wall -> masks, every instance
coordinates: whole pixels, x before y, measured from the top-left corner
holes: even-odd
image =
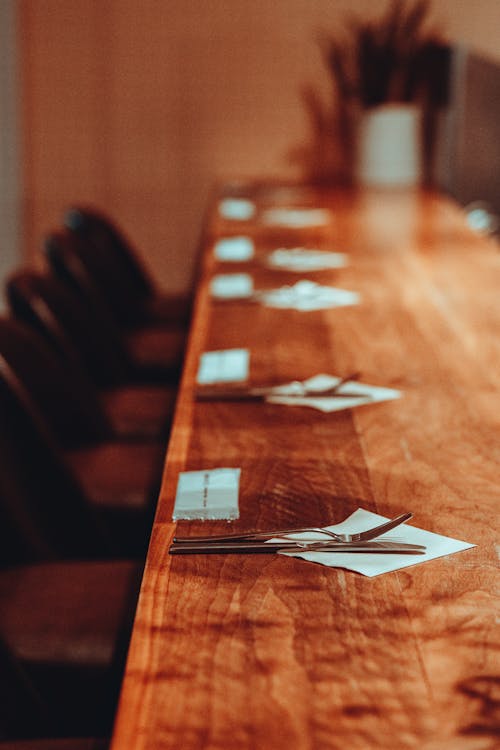
[[[0,143],[0,280],[7,276],[20,260],[21,252],[19,233],[20,211],[19,160],[17,94],[18,85],[15,10],[15,0],[4,0],[0,4],[0,48],[3,52],[2,58],[3,63],[0,69]],[[5,300],[0,295],[0,311],[5,309]]]
[[[372,0],[169,0],[19,0],[19,41],[22,59],[23,168],[25,242],[28,254],[33,255],[44,232],[59,222],[63,206],[73,201],[93,203],[110,212],[140,248],[155,275],[167,287],[176,291],[189,285],[194,254],[209,190],[215,180],[234,176],[275,175],[292,177],[299,173],[289,158],[291,148],[304,141],[308,125],[299,94],[306,82],[318,84],[326,94],[328,85],[315,41],[319,29],[335,29],[348,9],[366,12],[374,7]],[[434,2],[435,16],[454,39],[462,39],[494,55],[500,19],[500,4],[495,0],[442,0]]]

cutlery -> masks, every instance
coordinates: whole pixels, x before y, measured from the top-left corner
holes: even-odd
[[[252,401],[263,401],[272,396],[291,398],[318,397],[357,398],[369,398],[369,394],[356,392],[339,392],[340,388],[347,383],[359,379],[361,373],[357,372],[343,378],[334,385],[321,389],[310,389],[298,380],[289,384],[290,392],[286,393],[281,393],[271,386],[248,388],[233,388],[227,389],[219,388],[205,389],[197,392],[196,397],[198,401],[216,400],[227,401],[239,400]]]
[[[359,554],[364,553],[421,555],[425,553],[425,547],[421,545],[391,542],[362,542],[354,544],[350,543],[328,542],[304,542],[284,541],[275,543],[267,541],[244,541],[241,542],[201,543],[191,544],[172,544],[169,550],[169,554],[238,554],[261,553],[266,554],[279,552],[294,553],[314,552],[329,553],[352,553]]]
[[[292,529],[279,529],[267,531],[252,531],[244,533],[236,533],[219,536],[174,537],[173,544],[186,544],[209,543],[248,541],[267,539],[281,538],[285,535],[303,533],[320,533],[338,542],[345,543],[354,543],[372,540],[412,518],[412,513],[404,513],[390,520],[362,532],[350,534],[334,532],[323,528],[309,527],[304,527]],[[289,540],[296,543],[301,540]]]

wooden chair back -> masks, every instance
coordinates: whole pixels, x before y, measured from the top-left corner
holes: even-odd
[[[79,295],[75,294],[59,279],[52,274],[31,270],[23,270],[15,273],[7,280],[6,291],[9,306],[14,316],[39,330],[53,346],[75,365],[83,368],[95,383],[104,386],[110,386],[126,382],[129,377],[132,367],[128,353],[118,330],[110,318],[89,307]]]
[[[11,739],[25,739],[47,735],[50,731],[52,723],[49,717],[49,710],[3,639],[0,636],[0,740],[5,741]]]
[[[107,557],[114,551],[89,501],[68,466],[41,416],[7,361],[0,354],[0,564],[22,563],[64,558]]]
[[[10,366],[27,391],[60,443],[69,449],[111,439],[113,435],[113,429],[103,408],[97,389],[83,371],[64,359],[58,352],[53,350],[41,335],[21,322],[10,317],[0,318],[0,354]]]
[[[107,295],[120,322],[126,325],[132,324],[140,318],[140,310],[146,299],[154,294],[154,286],[137,253],[109,218],[93,209],[76,206],[69,209],[64,216],[64,224],[75,239],[75,249],[98,287]]]

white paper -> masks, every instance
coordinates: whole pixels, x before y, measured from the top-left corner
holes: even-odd
[[[273,394],[265,399],[270,403],[293,406],[305,406],[317,409],[326,413],[348,409],[368,404],[397,399],[401,397],[401,392],[397,390],[364,384],[357,381],[348,381],[339,387],[338,394],[343,392],[364,394],[362,397],[348,397],[342,398],[338,396],[332,397],[317,395],[310,395],[302,397],[296,395],[292,397],[290,394],[297,393],[297,386],[296,382],[273,388]],[[302,382],[301,385],[312,391],[319,391],[333,387],[340,382],[341,378],[326,374],[319,374]]]
[[[267,256],[266,263],[269,267],[279,269],[296,272],[312,271],[311,272],[343,267],[347,265],[347,256],[341,253],[329,252],[320,250],[296,247],[298,248],[278,248]]]
[[[173,516],[173,520],[187,519],[218,520],[222,519],[233,520],[239,518],[239,507],[238,503],[240,468],[219,468],[211,470],[183,472],[179,474]]]
[[[439,535],[407,524],[403,524],[377,538],[377,540],[398,541],[414,544],[424,545],[426,549],[425,554],[416,556],[400,554],[384,554],[368,553],[346,554],[338,553],[332,554],[317,552],[295,553],[278,553],[301,558],[305,560],[322,564],[329,567],[341,567],[372,577],[422,563],[430,560],[474,547],[476,545]],[[359,508],[340,524],[324,527],[335,532],[350,533],[361,532],[390,519]],[[325,540],[325,536],[308,533],[299,535],[293,535],[292,538],[301,538]]]
[[[210,288],[212,297],[223,299],[235,299],[246,298],[252,295],[254,289],[253,284],[253,279],[249,274],[243,273],[235,273],[233,274],[219,274],[214,276],[211,281]]]
[[[262,217],[262,222],[269,225],[276,225],[294,228],[302,228],[319,226],[331,223],[333,216],[331,212],[327,209],[309,208],[271,208],[263,212]]]
[[[259,292],[259,301],[269,307],[284,309],[294,309],[300,311],[312,311],[359,304],[360,295],[354,292],[329,286],[323,286],[308,280],[302,280],[291,286],[286,286],[272,290]]]
[[[215,244],[214,249],[214,253],[217,260],[227,262],[242,262],[250,260],[254,254],[254,245],[251,239],[246,236],[236,236],[219,239]]]
[[[198,384],[209,384],[231,382],[238,382],[247,381],[249,374],[249,369],[250,353],[248,349],[229,349],[206,352],[201,355],[197,377]]]
[[[250,200],[238,198],[227,198],[220,201],[218,206],[219,214],[226,219],[240,221],[246,221],[252,219],[256,212],[255,204]]]

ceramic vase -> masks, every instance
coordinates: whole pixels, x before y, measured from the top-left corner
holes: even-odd
[[[387,104],[364,111],[360,114],[357,134],[355,168],[355,176],[359,184],[377,187],[413,187],[420,183],[422,176],[422,114],[419,106],[402,104]]]

